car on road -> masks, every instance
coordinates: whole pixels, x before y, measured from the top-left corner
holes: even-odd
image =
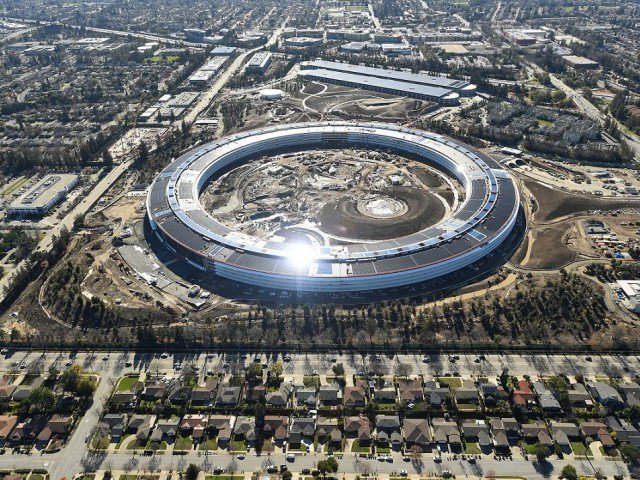
[[[245,459],[246,455],[241,453],[242,454],[238,454],[237,457],[237,459],[241,460]]]
[[[214,467],[213,471],[215,475],[216,474],[220,474],[223,473],[224,469],[221,467]]]
[[[400,476],[406,477],[408,474],[406,470],[401,470],[400,472]]]
[[[276,466],[272,464],[267,466],[267,472],[270,473],[277,473],[278,470]]]
[[[164,351],[161,355],[161,358],[165,359],[168,358],[168,354],[165,352]]]
[[[127,361],[125,364],[126,367],[131,367],[133,365],[132,361]]]
[[[109,360],[109,356],[107,355],[103,356],[102,359],[103,361],[107,361]]]
[[[295,455],[292,453],[287,453],[286,458],[287,461],[291,462],[295,461]]]
[[[308,468],[303,468],[301,471],[302,474],[308,475],[310,473],[310,469]]]

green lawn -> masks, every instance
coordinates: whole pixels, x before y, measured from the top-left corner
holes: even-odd
[[[539,126],[544,126],[549,127],[553,125],[553,122],[544,119],[538,118],[536,120]]]
[[[305,452],[309,451],[308,450],[306,445],[302,443],[298,446],[296,446],[288,445],[287,448],[288,451]]]
[[[371,451],[371,447],[369,446],[361,446],[357,440],[355,440],[352,444],[351,448],[351,452],[356,453],[370,453]]]
[[[213,438],[209,438],[203,442],[199,447],[199,450],[217,450],[218,448],[217,440]]]
[[[121,476],[120,474],[119,480],[135,480],[137,479],[137,475],[135,474],[130,474],[126,475],[122,474]]]
[[[457,388],[462,386],[462,379],[459,377],[438,377],[437,379],[441,384],[448,385],[452,388]]]
[[[234,441],[230,442],[228,449],[229,451],[238,452],[246,452],[247,448],[246,444],[244,440],[240,440],[238,441]]]
[[[587,447],[581,442],[571,442],[571,447],[573,451],[576,456],[591,456],[592,454],[591,450]]]
[[[29,177],[24,176],[26,177],[20,177],[17,179],[2,191],[1,195],[4,196],[9,195],[16,191],[22,186],[29,180]]]
[[[466,442],[465,445],[465,453],[467,454],[478,455],[482,453],[480,448],[479,447],[478,443],[472,442]]]
[[[122,377],[118,383],[117,388],[118,391],[130,391],[136,383],[138,381],[139,377],[135,376],[124,376],[126,377]]]
[[[41,474],[36,473],[30,475],[29,480],[44,480],[45,478],[45,476]]]
[[[306,375],[304,376],[303,377],[303,383],[305,387],[314,387],[312,386],[319,387],[320,385],[320,380],[319,376],[315,375]]]
[[[376,453],[379,454],[387,454],[391,452],[390,447],[386,446],[376,446]]]
[[[102,450],[106,450],[108,447],[110,443],[110,438],[107,436],[103,437],[94,437],[91,441],[91,446],[93,449]]]
[[[473,404],[460,403],[456,404],[458,410],[460,411],[473,412],[478,410],[478,406],[474,404]]]
[[[175,441],[174,450],[187,450],[187,451],[192,449],[193,443],[192,438],[189,436],[177,436]]]
[[[271,440],[265,440],[262,445],[261,450],[263,452],[272,452],[275,450],[275,446],[273,441]]]

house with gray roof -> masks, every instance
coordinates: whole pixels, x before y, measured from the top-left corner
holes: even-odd
[[[403,440],[400,429],[401,425],[400,420],[398,415],[379,415],[376,416],[376,440],[378,445],[387,446],[396,449],[400,449]]]
[[[288,442],[290,446],[298,447],[303,443],[307,445],[312,445],[314,440],[315,430],[315,419],[312,417],[294,417],[291,422],[289,431]]]
[[[216,397],[216,406],[223,407],[234,407],[238,405],[240,401],[242,392],[242,387],[238,386],[233,386],[229,384],[222,384],[218,389]]]
[[[612,410],[624,408],[625,402],[615,388],[608,384],[603,382],[588,382],[586,386],[591,395],[602,405]]]
[[[296,390],[296,405],[300,407],[305,406],[311,409],[315,409],[317,406],[317,392],[315,387],[307,387]]]
[[[409,449],[413,446],[416,445],[420,447],[425,451],[431,447],[433,438],[432,438],[429,424],[427,419],[415,418],[405,418],[403,422],[403,429],[406,448]]]

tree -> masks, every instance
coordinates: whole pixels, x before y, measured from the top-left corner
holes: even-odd
[[[337,376],[342,376],[345,374],[345,370],[343,364],[341,363],[336,363],[332,368],[333,373]]]
[[[623,444],[620,448],[620,452],[627,461],[634,464],[640,462],[640,448],[637,447],[631,444]]]
[[[288,470],[287,470],[281,474],[282,480],[292,480],[293,474]]]
[[[561,477],[565,479],[566,480],[577,480],[578,478],[577,472],[575,468],[571,465],[567,465],[562,469],[561,473]]]
[[[92,396],[95,389],[95,385],[93,381],[89,378],[82,378],[78,384],[75,393],[80,397],[84,398],[88,398]]]
[[[47,414],[52,412],[56,402],[55,394],[48,388],[44,387],[39,387],[34,389],[26,400],[29,405],[29,412],[35,414]]]
[[[551,450],[548,446],[540,444],[541,443],[535,443],[537,444],[533,445],[532,452],[536,457],[538,461],[542,461],[547,459],[551,454]]]
[[[332,473],[336,473],[338,470],[338,464],[336,459],[332,457],[325,459],[318,462],[317,467],[318,471],[322,474],[323,478],[326,478],[327,474]]]
[[[249,384],[253,384],[258,381],[262,379],[262,365],[253,361],[252,363],[247,366],[246,371],[246,379]]]
[[[197,480],[197,478],[200,472],[200,468],[196,465],[192,463],[187,467],[185,474],[185,476],[186,480]]]
[[[65,391],[72,392],[76,392],[81,379],[84,372],[83,368],[79,365],[73,365],[68,369],[63,372],[60,378],[62,384]]]
[[[271,366],[269,372],[270,370],[271,375],[276,377],[277,378],[278,378],[282,375],[283,371],[283,366],[282,362],[278,361]]]

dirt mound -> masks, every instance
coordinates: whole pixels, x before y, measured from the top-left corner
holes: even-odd
[[[430,226],[442,219],[446,211],[444,206],[438,198],[428,191],[405,187],[399,187],[383,190],[384,194],[404,202],[408,207],[407,212],[403,215],[391,218],[374,218],[363,215],[357,210],[357,202],[347,196],[324,206],[320,214],[320,228],[325,232],[339,237],[366,240],[383,240],[405,236]]]

